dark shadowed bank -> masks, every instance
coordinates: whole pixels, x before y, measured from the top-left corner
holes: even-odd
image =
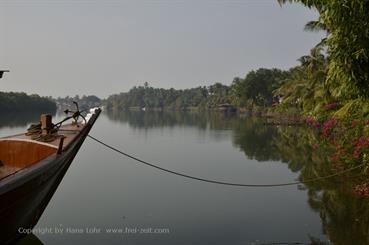
[[[38,95],[32,94],[34,95],[28,95],[25,93],[7,92],[9,93],[0,92],[0,112],[12,113],[21,112],[25,112],[29,113],[34,112],[51,113],[55,113],[56,109],[56,105],[54,101],[49,97],[41,97]]]

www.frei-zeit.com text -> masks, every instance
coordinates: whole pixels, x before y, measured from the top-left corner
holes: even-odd
[[[127,235],[152,234],[170,234],[170,228],[164,228],[142,227],[119,227],[109,228],[89,227],[81,228],[67,227],[59,226],[57,227],[52,227],[36,228],[30,229],[21,227],[17,229],[20,234],[31,234],[38,235],[53,234],[58,235],[69,234],[77,234],[75,235],[82,234],[110,234],[115,235],[113,234],[120,235],[118,234]]]

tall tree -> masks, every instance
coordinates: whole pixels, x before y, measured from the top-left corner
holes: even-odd
[[[327,89],[325,89],[324,82],[327,75],[327,59],[322,53],[322,46],[316,46],[315,48],[311,49],[310,54],[299,58],[300,66],[290,69],[290,74],[281,87],[277,88],[273,93],[277,96],[283,98],[282,104],[286,105],[287,107],[292,105],[302,109],[305,113],[309,113],[315,110],[318,111],[327,103],[331,102],[332,98]]]
[[[369,1],[365,0],[277,0],[281,4],[288,2],[298,2],[315,9],[319,12],[319,19],[314,26],[320,26],[327,30],[328,34],[326,41],[328,56],[329,54],[328,75],[326,79],[327,87],[335,97],[342,100],[365,99],[369,99],[369,13]]]
[[[232,85],[232,90],[236,99],[236,105],[241,106],[251,106],[251,107],[255,105],[260,106],[268,106],[272,105],[273,99],[273,90],[280,86],[282,82],[286,77],[287,73],[278,69],[269,69],[261,68],[257,70],[249,72],[244,79],[234,78]]]

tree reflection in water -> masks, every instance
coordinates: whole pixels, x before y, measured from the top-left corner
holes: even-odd
[[[25,127],[27,124],[37,122],[40,120],[40,114],[44,113],[48,113],[54,116],[56,112],[54,111],[42,111],[40,112],[36,111],[27,111],[23,112],[5,113],[4,112],[1,114],[0,119],[0,128],[7,127]]]
[[[150,128],[163,127],[186,126],[196,127],[202,130],[210,129],[215,135],[217,130],[232,129],[234,146],[242,150],[248,158],[260,161],[279,161],[288,165],[289,169],[294,172],[299,172],[299,177],[301,181],[331,174],[336,172],[328,161],[329,149],[316,147],[319,142],[319,137],[314,131],[306,127],[276,126],[268,126],[264,124],[264,119],[247,117],[243,118],[235,115],[228,115],[217,113],[157,112],[145,112],[108,112],[107,116],[112,120],[128,123],[132,127]],[[346,174],[342,176],[305,184],[308,195],[308,203],[312,209],[320,214],[323,231],[333,244],[369,244],[369,202],[365,199],[357,197],[352,192],[353,185],[360,177],[358,172]],[[311,244],[325,244],[311,236]]]

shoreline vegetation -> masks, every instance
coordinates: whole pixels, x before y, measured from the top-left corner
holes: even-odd
[[[286,164],[289,170],[298,175],[297,180],[307,180],[336,173],[342,171],[339,165],[332,165],[329,161],[329,156],[335,152],[328,141],[322,142],[322,136],[313,121],[310,126],[293,127],[281,125],[277,127],[263,124],[267,118],[249,117],[242,114],[238,115],[234,114],[228,115],[221,113],[214,113],[207,111],[203,113],[197,113],[174,111],[164,111],[160,112],[148,111],[128,111],[120,112],[108,111],[104,114],[115,123],[128,124],[130,128],[145,131],[161,132],[169,128],[173,129],[190,126],[196,128],[198,132],[209,132],[216,138],[223,136],[222,130],[226,129],[232,140],[232,145],[244,153],[247,158],[256,160],[263,166],[269,166],[265,161],[275,164]],[[367,186],[362,186],[368,179],[368,175],[359,171],[344,174],[340,176],[309,183],[295,187],[304,191],[306,198],[306,205],[319,215],[321,219],[321,229],[329,243],[319,242],[319,238],[310,244],[367,244],[368,238],[368,220],[369,202],[359,193]],[[360,127],[364,125],[356,125]]]
[[[319,136],[317,142],[308,142],[316,149],[326,149],[332,171],[337,170],[344,170],[357,165],[367,164],[361,172],[368,177],[369,151],[369,17],[369,1],[351,1],[343,4],[338,0],[327,1],[295,0],[278,0],[281,6],[287,3],[300,3],[311,9],[315,9],[319,15],[318,19],[308,22],[305,26],[305,30],[325,32],[325,36],[316,46],[311,49],[309,54],[298,58],[300,64],[287,70],[261,68],[250,72],[243,78],[235,77],[229,86],[218,83],[207,87],[200,87],[182,90],[151,88],[147,82],[142,86],[134,87],[128,92],[109,96],[105,101],[105,105],[108,110],[126,110],[134,108],[143,110],[158,109],[187,110],[197,108],[197,110],[215,110],[225,104],[229,108],[233,108],[263,115],[277,115],[281,113],[287,115],[298,115],[291,122],[297,119],[315,130]],[[355,193],[362,197],[369,197],[369,182],[366,180],[354,187]]]
[[[319,142],[309,142],[316,148],[328,149],[330,162],[332,169],[347,169],[360,164],[369,164],[369,21],[369,1],[350,1],[344,5],[338,0],[327,1],[295,0],[277,0],[282,5],[288,2],[300,3],[317,11],[319,15],[318,19],[306,23],[305,30],[311,31],[320,31],[326,34],[324,38],[310,50],[309,54],[300,57],[298,65],[287,70],[262,68],[251,71],[243,78],[237,77],[233,79],[229,85],[218,83],[208,86],[201,86],[194,88],[177,90],[173,88],[168,89],[151,87],[147,81],[141,86],[135,86],[127,92],[112,95],[102,101],[95,96],[71,97],[56,99],[57,104],[63,106],[72,100],[89,105],[103,105],[106,110],[111,111],[133,110],[144,111],[163,111],[167,110],[180,111],[213,111],[232,112],[237,111],[243,114],[257,115],[272,118],[270,124],[300,125],[304,124],[316,131],[319,136]],[[354,188],[360,196],[369,197],[369,182],[367,181]],[[364,167],[362,173],[369,176],[368,167]],[[34,103],[43,99],[38,97]],[[12,100],[8,100],[7,104],[12,104]]]
[[[197,110],[201,111],[206,110],[218,110],[222,111],[226,110],[235,111],[235,110],[264,111],[279,103],[280,97],[273,95],[273,91],[280,86],[289,75],[289,71],[283,71],[279,69],[268,69],[263,68],[249,72],[244,79],[235,77],[230,86],[218,83],[208,86],[201,86],[194,88],[179,90],[172,88],[168,89],[151,87],[147,81],[143,86],[136,86],[125,93],[115,94],[108,97],[104,102],[107,110],[169,110],[190,111]]]
[[[52,113],[55,114],[56,110],[56,104],[51,97],[42,97],[36,94],[28,95],[26,93],[16,92],[0,92],[0,112],[4,113],[8,113],[27,112],[27,113],[34,112]]]

